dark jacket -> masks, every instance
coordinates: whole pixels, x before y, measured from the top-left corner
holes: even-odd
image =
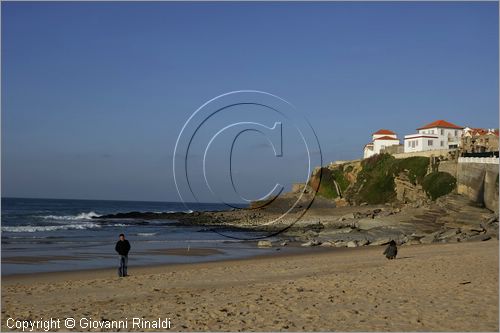
[[[116,252],[121,255],[127,256],[129,252],[131,247],[129,242],[127,241],[129,240],[122,240],[124,241],[119,240],[116,244],[115,249]]]
[[[389,259],[393,259],[396,258],[397,254],[397,246],[395,241],[391,241],[385,250],[383,254]]]

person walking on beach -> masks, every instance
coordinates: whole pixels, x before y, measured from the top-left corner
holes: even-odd
[[[385,255],[387,259],[391,260],[396,258],[397,254],[397,245],[395,241],[393,240],[391,240],[389,244],[385,250],[383,254]]]
[[[128,258],[128,254],[130,250],[131,247],[129,241],[125,239],[125,235],[123,233],[119,235],[119,239],[117,242],[115,247],[115,251],[119,254],[120,261],[120,265],[118,271],[118,273],[119,277],[123,277],[128,276],[127,272]]]

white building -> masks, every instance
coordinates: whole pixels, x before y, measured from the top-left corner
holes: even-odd
[[[463,127],[451,123],[444,120],[438,120],[417,129],[418,133],[410,135],[405,135],[404,142],[404,152],[417,152],[433,150],[458,148],[460,144],[460,139],[463,131]]]
[[[386,147],[400,144],[399,140],[395,132],[385,129],[381,129],[376,132],[372,134],[372,142],[365,145],[364,150],[364,158],[367,158],[376,154],[380,153],[380,151]]]

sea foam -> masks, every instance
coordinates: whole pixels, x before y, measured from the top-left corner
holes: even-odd
[[[73,224],[56,225],[46,226],[36,226],[32,225],[18,226],[2,226],[1,229],[4,232],[42,232],[62,230],[77,230],[97,228],[102,227],[98,224],[92,223],[77,223]]]
[[[76,215],[56,215],[38,216],[41,218],[49,220],[90,220],[95,217],[99,217],[102,216],[98,214],[93,211],[87,213],[85,212],[80,213]]]

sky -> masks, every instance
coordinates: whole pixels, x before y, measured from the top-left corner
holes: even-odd
[[[36,2],[2,2],[1,133],[2,197],[17,197],[174,201],[180,200],[174,181],[172,161],[177,138],[187,120],[204,103],[224,93],[247,89],[267,92],[288,101],[308,121],[318,140],[323,162],[362,158],[363,145],[371,140],[371,133],[381,128],[392,129],[400,138],[427,123],[441,118],[463,126],[498,128],[498,48],[498,2],[394,2],[366,3],[356,2],[286,3],[106,2]],[[283,121],[283,156],[276,157],[264,134],[254,131],[246,131],[236,141],[233,159],[234,182],[244,197],[254,199],[268,192],[277,182],[289,190],[291,182],[303,181],[308,176],[303,147],[285,120],[255,105],[236,107],[213,121],[188,157],[202,157],[205,141],[222,126],[234,121],[251,121],[254,116],[267,127]],[[227,143],[231,138],[229,131],[222,143],[211,148],[214,152],[208,160],[210,183],[230,200],[226,173],[216,174],[227,166]],[[190,164],[197,186],[203,183],[199,160]],[[201,201],[218,201],[208,196],[201,196]]]

